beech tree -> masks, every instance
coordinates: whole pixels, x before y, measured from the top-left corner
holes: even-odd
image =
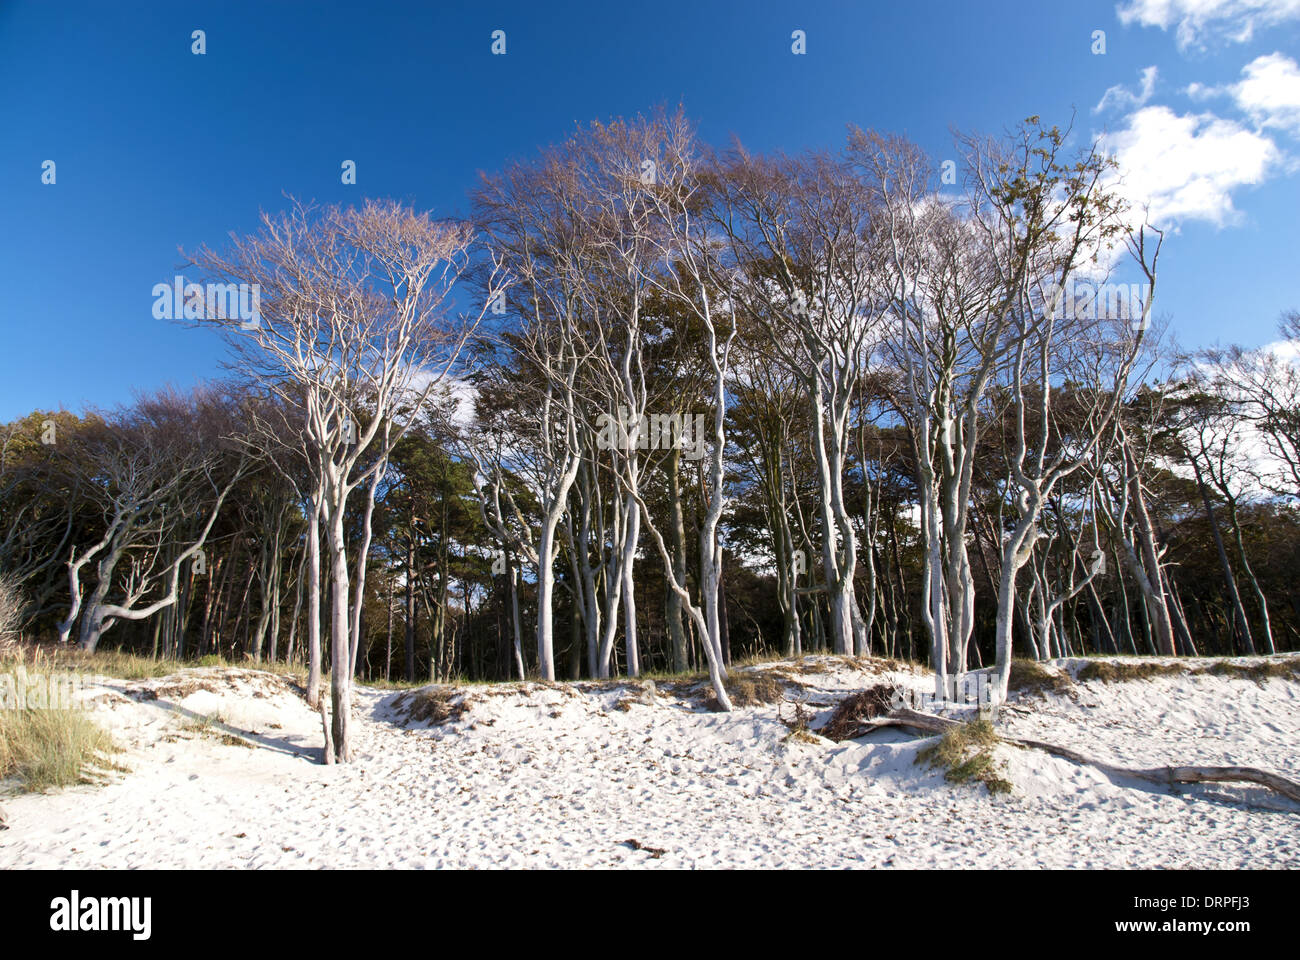
[[[85,446],[68,459],[72,469],[82,471],[82,488],[98,502],[104,519],[102,536],[93,542],[72,546],[67,564],[70,601],[67,615],[58,625],[58,641],[66,643],[77,625],[79,647],[93,653],[104,632],[120,621],[143,620],[177,602],[181,567],[201,550],[229,492],[247,468],[247,457],[241,454],[236,465],[221,475],[234,421],[230,415],[231,401],[214,391],[202,391],[190,397],[168,391],[142,401],[138,407],[106,418],[92,435],[78,438]],[[94,562],[94,586],[83,602],[82,569]],[[207,515],[195,531],[186,522]]]
[[[917,147],[899,138],[854,130],[850,136],[850,155],[867,178],[877,202],[887,252],[882,273],[892,324],[882,352],[900,373],[895,403],[911,438],[921,502],[920,521],[924,555],[922,619],[930,635],[938,691],[946,690],[949,673],[960,677],[967,665],[967,650],[974,627],[975,581],[968,545],[974,463],[988,413],[983,407],[990,387],[1000,372],[1012,340],[1007,334],[1014,303],[1012,276],[996,272],[996,233],[987,227],[979,198],[939,195],[928,161]]]
[[[499,176],[484,178],[474,198],[477,219],[498,262],[516,290],[506,315],[518,318],[519,327],[499,332],[495,338],[507,354],[486,373],[498,379],[519,375],[521,415],[504,426],[511,438],[496,447],[496,463],[477,462],[499,494],[507,456],[516,464],[515,473],[523,473],[517,458],[527,460],[531,491],[539,506],[540,518],[536,535],[512,500],[510,519],[501,511],[497,497],[492,500],[494,513],[484,521],[506,540],[503,546],[526,554],[538,571],[536,641],[539,672],[544,680],[555,680],[554,615],[555,565],[560,546],[559,528],[582,458],[578,371],[589,354],[578,329],[587,306],[585,269],[587,237],[576,227],[582,202],[574,174],[577,146],[571,141],[544,154],[535,164],[516,164]],[[494,430],[489,417],[479,417],[479,430]],[[517,521],[517,536],[504,534],[511,520]]]
[[[858,539],[843,488],[850,447],[852,413],[859,383],[876,348],[883,312],[878,282],[879,245],[867,192],[843,159],[816,154],[800,160],[766,160],[737,149],[719,173],[720,192],[716,219],[743,270],[735,295],[737,308],[768,330],[773,355],[801,382],[812,418],[819,485],[817,513],[821,525],[823,574],[836,653],[865,655],[867,636],[855,594]]]
[[[1141,354],[1151,310],[1162,234],[1144,224],[1130,229],[1121,203],[1107,178],[1114,164],[1093,145],[1072,161],[1061,155],[1065,137],[1057,128],[1043,129],[1033,117],[1006,146],[990,142],[973,144],[970,175],[975,195],[985,209],[999,277],[1013,293],[1011,327],[1014,340],[1008,374],[1008,396],[1012,427],[1008,448],[1007,499],[1014,504],[1014,519],[1002,546],[996,631],[997,693],[1005,697],[1010,669],[1017,573],[1030,559],[1038,537],[1038,522],[1056,485],[1092,460],[1113,435],[1118,411],[1127,394],[1130,375]],[[1146,294],[1136,313],[1093,310],[1066,317],[1058,307],[1059,294],[1073,278],[1112,253],[1118,242],[1146,280]],[[1075,392],[1068,433],[1063,429],[1052,399],[1061,381],[1084,385]]]
[[[458,370],[464,347],[489,303],[456,316],[451,294],[468,264],[474,231],[464,223],[439,221],[395,203],[369,201],[360,208],[313,208],[299,204],[281,216],[263,215],[261,233],[233,241],[227,254],[203,247],[192,260],[213,279],[257,285],[261,292],[261,315],[256,325],[222,317],[206,318],[227,333],[242,372],[283,401],[300,407],[328,547],[330,582],[332,739],[335,760],[346,763],[351,757],[348,727],[361,600],[369,545],[369,526],[376,488],[393,447],[424,406],[434,388]],[[356,596],[352,596],[344,518],[350,494],[364,484],[366,495],[363,545],[356,558]],[[488,280],[489,295],[496,293],[496,281]]]

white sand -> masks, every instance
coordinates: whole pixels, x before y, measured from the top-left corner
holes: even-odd
[[[846,867],[1300,867],[1300,807],[1257,788],[1197,787],[1170,792],[1135,783],[1112,783],[1098,772],[1034,751],[997,748],[1015,792],[991,797],[982,785],[954,785],[912,760],[925,743],[893,730],[844,744],[791,742],[772,705],[714,715],[661,689],[655,704],[616,708],[627,687],[504,685],[469,687],[469,711],[443,726],[407,725],[394,715],[392,691],[357,690],[354,764],[329,768],[321,764],[319,720],[283,681],[255,672],[207,669],[160,680],[102,682],[99,718],[129,750],[121,759],[131,770],[108,785],[5,800],[10,830],[0,832],[0,867]],[[1222,763],[1257,765],[1300,779],[1300,683],[1181,675],[1113,684],[1080,683],[1070,696],[1024,697],[1003,712],[998,725],[1009,732],[1075,747],[1106,761],[1131,765]],[[799,675],[818,726],[840,696],[886,678],[920,688],[928,678],[822,657],[828,672]],[[257,744],[250,749],[182,728],[193,717],[217,714]],[[186,692],[178,683],[211,687]]]

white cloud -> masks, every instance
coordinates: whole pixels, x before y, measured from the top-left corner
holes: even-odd
[[[1240,43],[1249,41],[1258,28],[1265,28],[1290,20],[1300,19],[1300,0],[1127,0],[1117,7],[1117,15],[1124,26],[1136,22],[1144,26],[1156,26],[1164,31],[1174,26],[1179,49],[1201,46],[1210,38]]]
[[[1191,220],[1203,220],[1221,226],[1234,221],[1238,215],[1232,203],[1233,190],[1263,181],[1282,158],[1279,150],[1270,139],[1211,113],[1177,115],[1166,106],[1149,106],[1128,115],[1126,127],[1103,137],[1103,147],[1117,159],[1122,180],[1119,190],[1132,205],[1137,219],[1148,205],[1150,221],[1160,228]]]
[[[1093,113],[1099,113],[1110,107],[1123,108],[1134,108],[1144,106],[1153,94],[1158,73],[1157,67],[1153,65],[1146,68],[1141,72],[1141,87],[1138,93],[1134,94],[1122,85],[1116,85],[1109,88],[1098,103],[1093,109]]]
[[[1289,339],[1284,339],[1266,343],[1260,350],[1275,357],[1279,361],[1300,367],[1300,341]]]
[[[1300,68],[1295,61],[1278,52],[1256,58],[1242,70],[1243,79],[1229,89],[1238,106],[1262,128],[1278,128],[1300,135]]]
[[[1300,65],[1286,55],[1276,52],[1258,57],[1241,70],[1242,80],[1236,84],[1213,86],[1197,83],[1190,84],[1184,91],[1192,100],[1203,102],[1214,98],[1231,97],[1237,107],[1251,118],[1259,129],[1281,129],[1300,136]]]

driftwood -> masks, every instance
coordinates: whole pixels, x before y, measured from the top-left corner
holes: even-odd
[[[322,724],[324,736],[324,763],[331,766],[334,762],[334,752],[332,732],[325,704],[325,697],[318,696],[318,708]]]
[[[1233,766],[1168,766],[1149,768],[1133,768],[1114,765],[1087,756],[1069,748],[1040,741],[1002,736],[1003,741],[1026,748],[1038,749],[1078,764],[1095,767],[1110,778],[1127,777],[1166,786],[1210,782],[1254,783],[1265,787],[1300,803],[1300,783],[1283,776],[1253,767]],[[928,733],[944,733],[963,724],[959,721],[901,708],[887,715],[869,719],[861,719],[856,737],[882,727],[908,727]]]

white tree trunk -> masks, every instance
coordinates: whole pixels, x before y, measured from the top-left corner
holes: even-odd
[[[309,504],[307,538],[308,560],[307,611],[307,628],[309,668],[307,686],[307,698],[309,706],[315,707],[319,698],[322,672],[321,617],[320,610],[321,588],[320,515],[322,493],[319,489]]]

